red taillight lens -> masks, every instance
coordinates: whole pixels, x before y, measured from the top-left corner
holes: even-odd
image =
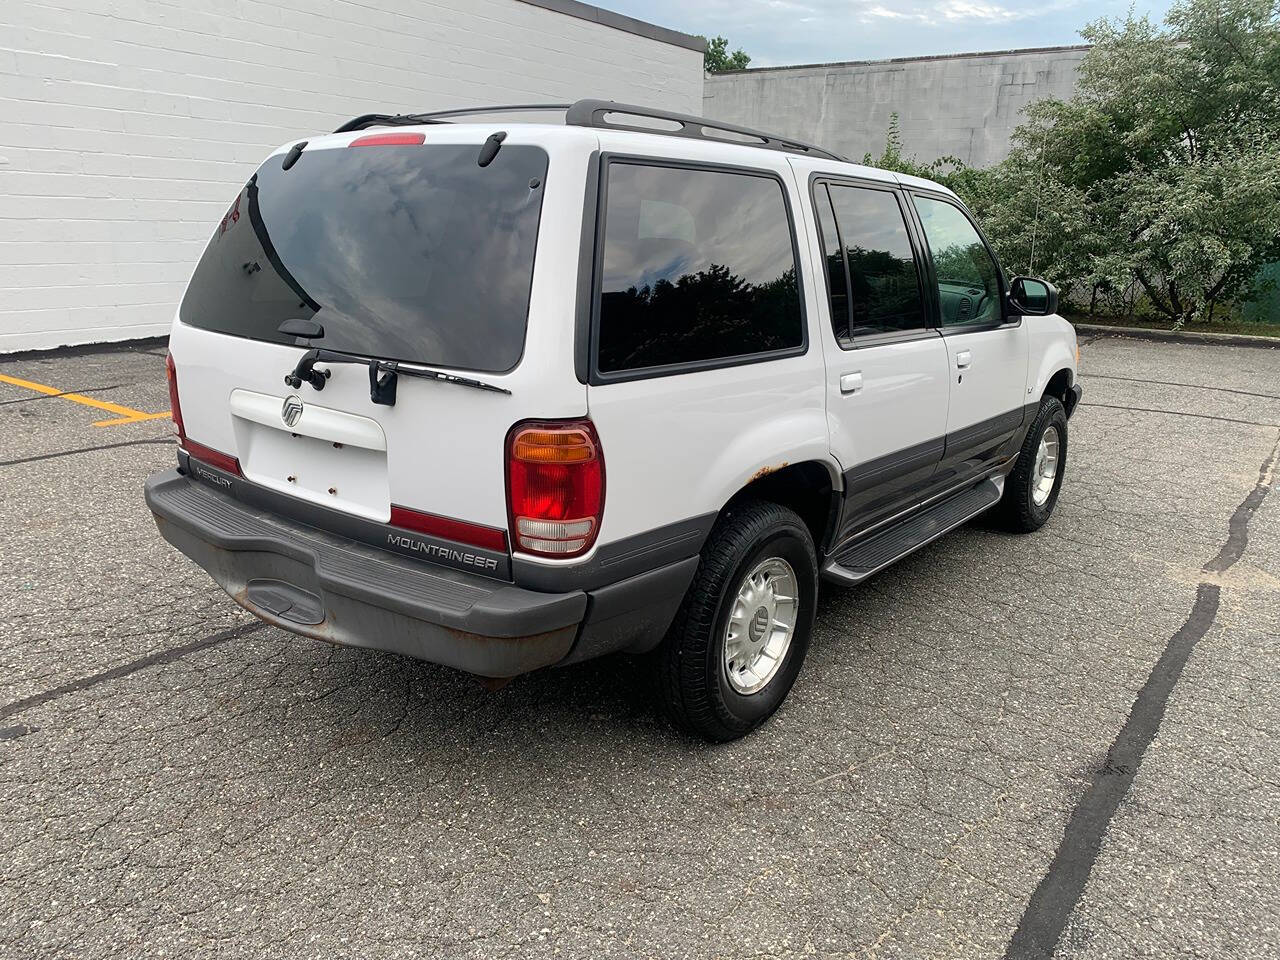
[[[491,550],[505,552],[507,548],[505,531],[498,529],[391,505],[390,525]]]
[[[386,133],[384,134],[377,134],[361,137],[349,143],[348,147],[354,147],[396,145],[420,145],[424,143],[426,136],[422,133]]]
[[[508,495],[511,531],[515,547],[525,552],[550,557],[573,557],[588,551],[598,535],[604,504],[604,460],[598,436],[590,420],[552,422],[529,422],[515,425],[509,434],[507,447]]]
[[[183,446],[191,457],[209,465],[238,476],[243,476],[238,459],[188,439],[184,441]]]
[[[180,444],[185,443],[186,438],[180,405],[176,369],[172,355],[166,353],[166,376],[168,387],[172,420],[178,434]]]

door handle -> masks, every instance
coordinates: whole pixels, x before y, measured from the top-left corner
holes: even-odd
[[[840,389],[842,394],[851,394],[858,393],[863,388],[863,381],[862,374],[860,371],[846,374],[841,376],[840,381]]]
[[[971,365],[972,357],[970,350],[963,350],[956,353],[956,363],[958,369],[966,369]]]

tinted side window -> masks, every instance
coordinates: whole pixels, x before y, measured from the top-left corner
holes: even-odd
[[[842,339],[848,336],[849,321],[848,278],[845,260],[827,186],[819,183],[814,192],[815,206],[822,236],[825,268],[827,277],[831,318],[837,339]]]
[[[998,322],[1002,317],[1001,300],[998,269],[995,262],[974,226],[962,210],[948,202],[918,195],[914,199],[933,258],[938,283],[943,326]]]
[[[802,347],[804,335],[792,234],[781,183],[770,177],[708,170],[653,166],[615,160],[608,167],[597,360],[599,371],[606,373],[722,359]]]
[[[848,266],[850,316],[844,328],[833,315],[836,337],[840,339],[923,328],[926,324],[916,263],[906,223],[896,196],[893,192],[832,183],[829,189]]]

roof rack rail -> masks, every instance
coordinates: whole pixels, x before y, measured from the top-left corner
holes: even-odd
[[[450,118],[489,114],[523,112],[564,112],[566,125],[630,131],[724,143],[734,143],[785,152],[817,156],[838,161],[847,161],[845,157],[806,142],[711,119],[618,102],[584,98],[572,104],[533,104],[473,107],[416,114],[367,114],[354,118],[336,129],[335,133],[349,132],[373,126],[388,126],[447,122]],[[677,125],[673,129],[612,121],[613,116],[629,116],[663,121]]]
[[[724,143],[735,143],[792,153],[811,155],[844,162],[846,158],[818,146],[745,127],[701,117],[611,101],[584,99],[576,102],[567,110],[565,123],[571,125],[622,130],[703,140]],[[678,125],[678,129],[665,129],[648,126],[615,122],[609,119],[610,115],[632,116],[667,121]],[[737,135],[733,137],[717,136],[707,131],[716,131]]]

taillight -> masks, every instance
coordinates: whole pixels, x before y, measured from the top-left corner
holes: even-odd
[[[598,535],[604,505],[604,460],[598,436],[590,420],[517,423],[509,433],[507,448],[508,498],[512,538],[516,550],[549,557],[573,557],[588,551]]]
[[[424,143],[426,136],[422,133],[385,133],[364,136],[352,141],[348,146],[353,147],[388,145],[420,145]]]
[[[176,369],[172,355],[167,352],[166,357],[166,376],[168,387],[172,420],[178,434],[180,444],[185,444],[186,438],[180,405]]]
[[[205,446],[187,438],[182,445],[188,454],[193,458],[214,467],[237,476],[243,476],[239,463],[237,458]]]
[[[390,525],[442,538],[505,553],[507,548],[506,535],[503,530],[391,505]]]

